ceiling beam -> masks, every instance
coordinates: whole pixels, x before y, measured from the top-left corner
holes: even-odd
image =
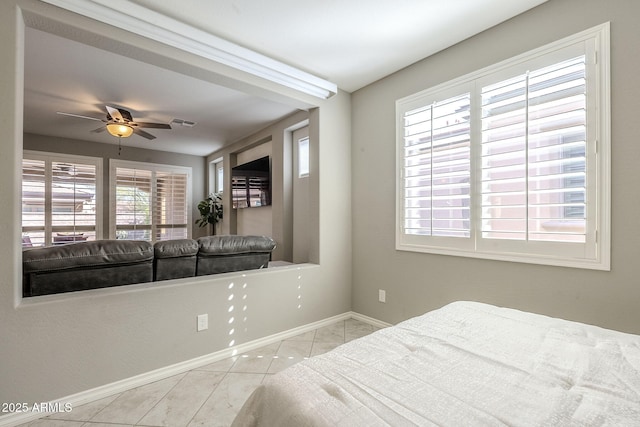
[[[42,0],[42,1],[81,15],[182,50],[241,71],[321,99],[327,99],[337,93],[337,85],[333,83],[244,47],[231,42],[126,0]]]

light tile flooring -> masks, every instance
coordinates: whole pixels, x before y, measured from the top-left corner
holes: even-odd
[[[52,415],[20,426],[41,427],[103,427],[148,426],[188,427],[199,426],[229,426],[237,413],[254,389],[267,377],[306,358],[327,352],[341,344],[371,333],[378,328],[354,319],[349,319],[279,342],[178,375],[74,408],[71,412]]]

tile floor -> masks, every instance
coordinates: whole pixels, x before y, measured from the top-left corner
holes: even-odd
[[[19,426],[22,427],[105,427],[144,426],[190,427],[201,426],[229,426],[239,410],[254,389],[268,376],[309,357],[324,353],[341,344],[371,333],[378,328],[354,319],[349,319],[279,342],[162,380],[74,408],[70,413],[57,414]]]

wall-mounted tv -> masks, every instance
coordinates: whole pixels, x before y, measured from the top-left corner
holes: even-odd
[[[233,167],[231,173],[231,182],[233,197],[233,208],[251,208],[271,205],[271,178],[270,157],[266,156],[256,160]]]

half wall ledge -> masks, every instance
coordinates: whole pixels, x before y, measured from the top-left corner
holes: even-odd
[[[184,239],[161,241],[154,244],[146,241],[126,240],[102,240],[78,242],[55,246],[23,249],[23,272],[22,277],[23,297],[38,296],[182,278],[267,268],[276,243],[270,236],[243,236],[229,235],[202,237],[196,240]]]

